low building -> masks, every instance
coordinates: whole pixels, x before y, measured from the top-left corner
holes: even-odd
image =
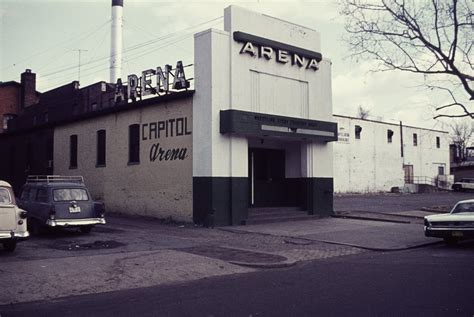
[[[403,190],[406,184],[422,184],[445,187],[449,187],[450,162],[449,157],[449,132],[422,128],[373,120],[361,119],[346,116],[334,115],[334,119],[338,124],[338,141],[334,143],[334,165],[335,193],[356,193],[387,192],[396,188]]]

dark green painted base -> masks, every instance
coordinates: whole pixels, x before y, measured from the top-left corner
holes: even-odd
[[[199,224],[220,226],[231,225],[237,225],[244,224],[248,216],[249,200],[249,180],[245,177],[193,177],[193,222]],[[308,214],[315,215],[321,217],[330,217],[333,213],[333,178],[296,178],[294,179],[288,179],[287,194],[288,205],[297,206],[308,211]]]
[[[305,184],[306,192],[304,196],[306,196],[306,206],[308,213],[312,215],[316,215],[322,218],[327,217],[333,215],[333,178],[303,178]]]
[[[193,219],[194,223],[200,224],[221,226],[224,225],[239,225],[244,223],[247,218],[248,210],[248,178],[244,177],[193,177]]]

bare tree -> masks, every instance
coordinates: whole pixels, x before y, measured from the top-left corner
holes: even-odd
[[[456,147],[458,152],[458,161],[464,161],[466,157],[466,150],[468,146],[471,137],[473,133],[472,122],[471,120],[467,121],[460,121],[456,122],[451,125],[451,138],[453,143]]]
[[[363,108],[362,105],[359,105],[358,109],[357,118],[364,119],[362,120],[368,119],[368,118],[370,114],[370,110],[368,109]]]
[[[435,107],[439,114],[434,117],[467,117],[474,118],[474,113],[470,108],[474,99],[473,72],[474,15],[473,10],[474,5],[472,0],[340,0],[342,4],[342,14],[346,19],[345,27],[348,34],[346,40],[350,47],[352,56],[378,60],[380,64],[380,71],[393,70],[416,73],[423,75],[426,86],[430,89],[435,89],[447,94],[452,102]]]

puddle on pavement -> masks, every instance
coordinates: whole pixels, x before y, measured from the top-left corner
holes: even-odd
[[[223,247],[215,246],[199,246],[195,247],[176,249],[178,251],[185,252],[193,254],[217,259],[227,261],[251,262],[252,263],[278,263],[287,260],[285,257],[277,255],[262,253],[255,252],[244,250]]]
[[[70,241],[60,242],[53,244],[55,245],[50,245],[50,248],[58,250],[69,251],[76,251],[93,250],[108,249],[112,249],[120,247],[125,245],[125,244],[111,240],[107,241],[101,241],[87,242],[87,243],[76,241],[78,242]]]

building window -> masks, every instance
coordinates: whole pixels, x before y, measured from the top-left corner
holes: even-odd
[[[79,114],[79,108],[78,104],[74,103],[72,106],[72,112],[73,116],[75,116]]]
[[[444,166],[438,166],[438,175],[444,175]]]
[[[361,131],[362,131],[362,127],[358,125],[356,125],[355,128],[355,137],[356,139],[360,139]]]
[[[394,132],[392,130],[388,129],[387,132],[387,141],[388,143],[392,143],[392,139]]]
[[[4,131],[8,130],[10,122],[10,121],[16,117],[16,115],[12,114],[4,114],[3,121],[3,131]]]
[[[418,144],[417,135],[415,132],[413,135],[413,146],[417,146]]]
[[[438,135],[436,138],[436,147],[439,148],[440,148],[440,138]]]
[[[105,166],[106,164],[106,131],[104,130],[98,130],[97,133],[97,158],[96,165],[99,166]]]
[[[48,123],[49,121],[49,116],[48,112],[44,112],[43,116],[44,120],[44,123]]]
[[[32,171],[33,167],[33,161],[34,163],[33,154],[34,153],[33,142],[30,140],[27,141],[26,154],[27,170],[27,174],[28,174]]]
[[[13,179],[14,176],[16,171],[16,146],[11,144],[9,154],[10,155],[9,160],[9,173],[10,179]]]
[[[52,136],[48,136],[46,140],[46,152],[47,164],[46,168],[49,169],[49,172],[47,173],[52,174],[53,172],[53,168],[54,148],[54,139]]]
[[[93,111],[95,111],[99,108],[98,107],[97,103],[92,103],[91,106],[91,110]]]
[[[129,163],[134,164],[139,163],[140,161],[140,138],[139,140],[140,134],[139,132],[140,126],[139,124],[134,124],[129,126]]]
[[[69,168],[72,169],[77,168],[77,164],[78,144],[78,136],[76,135],[71,135],[70,138],[70,164]]]

